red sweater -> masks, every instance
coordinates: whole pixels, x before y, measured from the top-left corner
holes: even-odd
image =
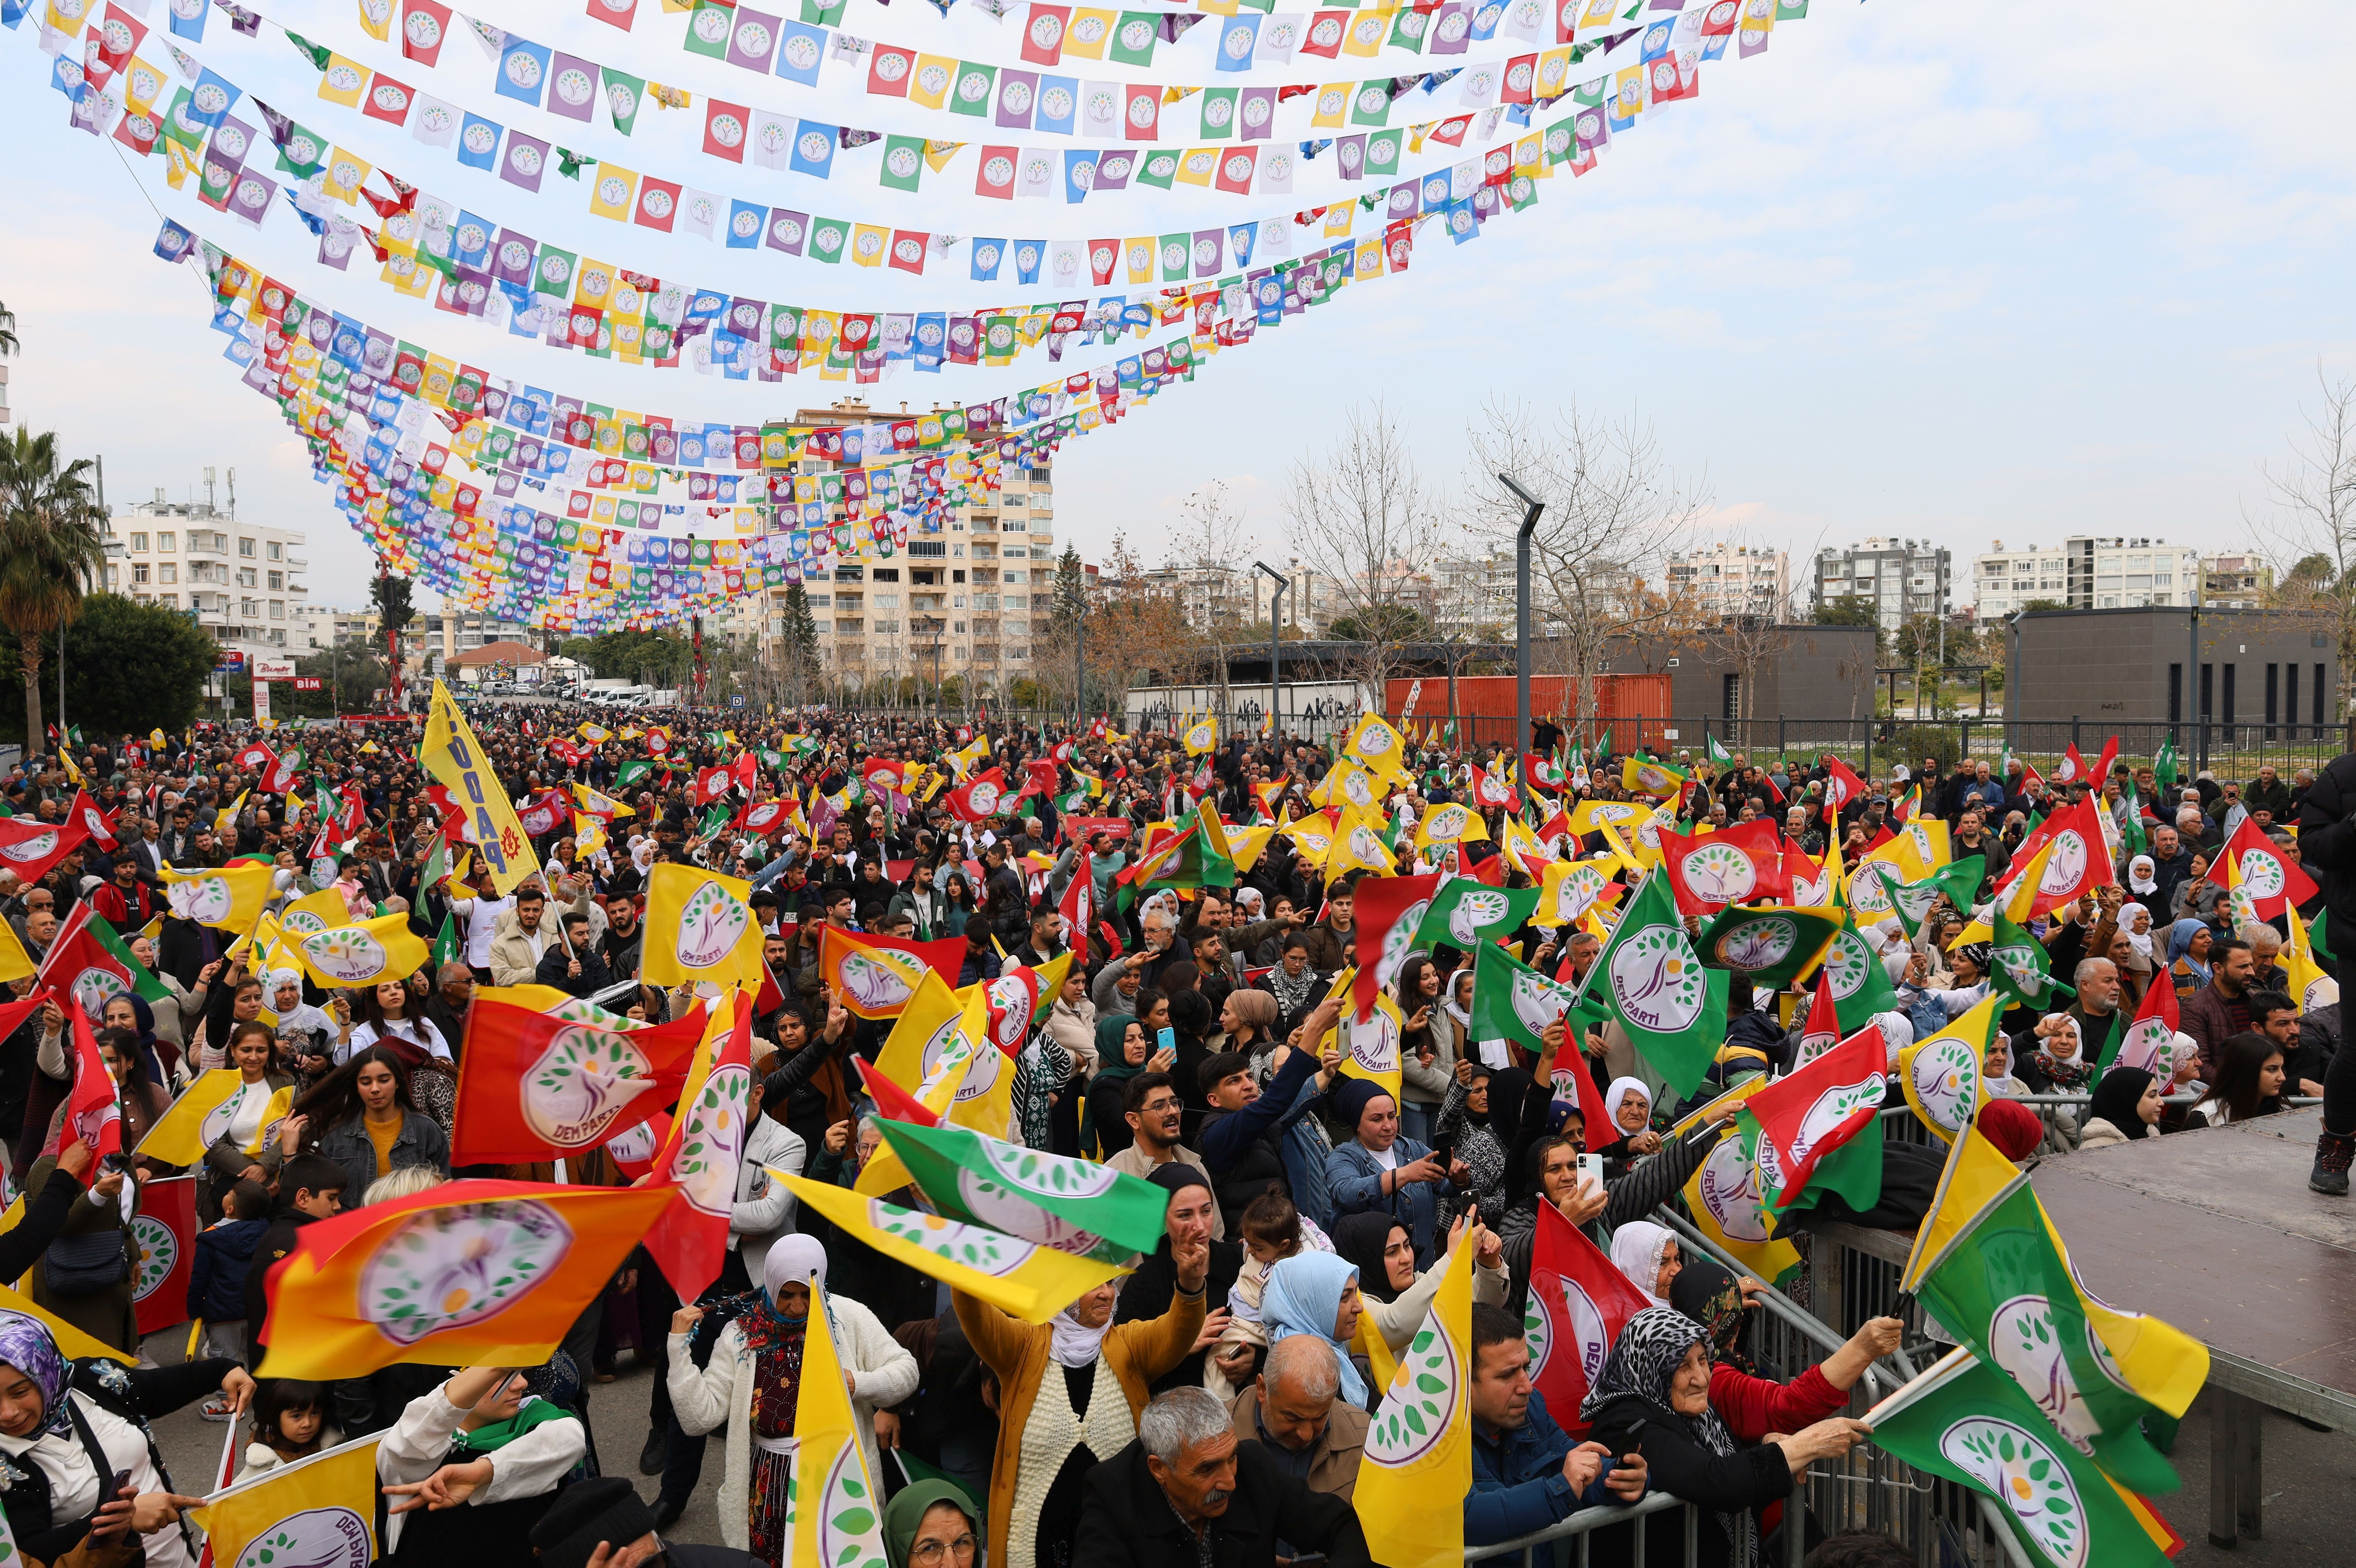
[[[1807,1369],[1787,1385],[1749,1375],[1721,1362],[1712,1367],[1708,1399],[1738,1442],[1746,1445],[1760,1444],[1770,1432],[1789,1435],[1840,1412],[1847,1403],[1850,1395],[1834,1388],[1815,1366]]]
[[[1809,1367],[1787,1385],[1747,1374],[1723,1363],[1713,1363],[1708,1399],[1740,1445],[1759,1445],[1772,1432],[1788,1435],[1839,1412],[1847,1405],[1849,1395],[1833,1387],[1815,1366]],[[1762,1533],[1772,1533],[1781,1522],[1783,1504],[1780,1500],[1762,1509]]]

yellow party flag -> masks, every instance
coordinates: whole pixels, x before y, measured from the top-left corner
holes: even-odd
[[[1264,823],[1256,826],[1236,829],[1227,835],[1231,856],[1237,869],[1242,873],[1251,870],[1264,852],[1267,845],[1277,831],[1276,823]]]
[[[1027,1243],[984,1227],[957,1222],[768,1168],[770,1175],[790,1188],[803,1206],[833,1221],[845,1235],[1034,1326],[1045,1323],[1086,1292],[1129,1271],[1096,1260]]]
[[[809,1282],[811,1294],[795,1413],[795,1476],[788,1500],[784,1568],[840,1568],[846,1563],[874,1564],[886,1561],[880,1531],[881,1490],[866,1465],[861,1428],[845,1389],[841,1366],[822,1291],[815,1276]]]
[[[1338,1040],[1344,1052],[1340,1071],[1343,1076],[1366,1079],[1379,1085],[1398,1104],[1401,1091],[1401,1046],[1405,1019],[1388,993],[1376,993],[1375,1016],[1360,1023],[1354,1008],[1344,1008],[1335,1028],[1328,1032],[1320,1045]]]
[[[948,1121],[965,1093],[969,1071],[978,1066],[989,1071],[982,1055],[1001,1055],[986,1041],[987,1012],[982,986],[954,993],[927,967],[878,1056],[877,1072],[910,1094],[936,1118]],[[866,1196],[893,1192],[909,1184],[913,1178],[889,1146],[878,1149],[859,1176],[853,1190]],[[1008,1072],[1003,1088],[1011,1104],[1012,1071]],[[974,1093],[986,1093],[992,1085],[985,1078]],[[990,1136],[1004,1136],[1002,1126]]]
[[[1510,865],[1526,875],[1541,878],[1549,874],[1557,862],[1555,857],[1548,853],[1536,835],[1517,817],[1509,816],[1504,818],[1501,848]]]
[[[577,811],[573,814],[573,824],[576,848],[583,856],[593,855],[605,848],[607,841],[605,824],[598,818]]]
[[[134,1150],[176,1166],[193,1166],[202,1159],[209,1147],[227,1130],[244,1086],[241,1073],[230,1068],[207,1071],[174,1100]],[[266,1092],[266,1084],[255,1086]]]
[[[331,52],[328,63],[321,73],[317,91],[319,98],[345,107],[357,107],[369,75],[367,68],[346,57]]]
[[[654,866],[648,882],[643,977],[648,983],[667,986],[706,980],[757,992],[762,983],[763,931],[750,910],[751,887],[745,880],[712,874],[688,865],[666,862]]]
[[[1355,1492],[1356,1510],[1368,1540],[1383,1541],[1382,1561],[1392,1568],[1451,1568],[1464,1560],[1463,1510],[1457,1501],[1472,1489],[1472,1425],[1468,1396],[1475,1362],[1470,1326],[1472,1247],[1458,1247],[1451,1256],[1425,1319],[1402,1358],[1368,1429]]]
[[[1997,889],[1989,909],[2002,908],[2008,920],[2019,926],[2029,922],[2047,865],[2057,839],[2048,839],[2029,861],[2016,864],[2002,887]],[[1994,941],[1993,922],[1986,917],[1972,921],[1965,929],[1947,944],[1950,949],[1973,943]]]
[[[375,1534],[378,1448],[383,1435],[378,1433],[267,1470],[257,1477],[210,1495],[188,1518],[206,1531],[214,1563],[368,1563],[379,1557]]]
[[[2289,933],[2281,950],[2281,961],[2286,970],[2293,997],[2299,1001],[2303,1013],[2339,1002],[2340,989],[2336,979],[2323,972],[2314,958],[2310,933],[2293,905],[2286,903],[2284,912],[2289,924]],[[19,977],[0,973],[0,979]],[[5,930],[5,923],[0,923],[0,930]]]
[[[0,982],[30,979],[37,972],[37,967],[7,921],[0,921]]]
[[[1417,827],[1414,844],[1420,850],[1435,844],[1451,844],[1487,840],[1489,837],[1484,821],[1479,814],[1465,805],[1451,802],[1428,805]]]
[[[1387,1388],[1396,1379],[1398,1361],[1382,1335],[1372,1313],[1362,1310],[1351,1343],[1352,1353],[1364,1356],[1367,1361],[1369,1373],[1376,1386]]]
[[[107,1345],[35,1304],[28,1296],[0,1285],[0,1310],[19,1313],[34,1318],[49,1329],[62,1354],[72,1360],[97,1357],[134,1365],[134,1356]],[[11,1227],[20,1217],[24,1199],[20,1196],[7,1212]]]
[[[1328,883],[1355,869],[1365,869],[1385,876],[1396,874],[1396,860],[1382,840],[1379,817],[1369,812],[1344,810],[1324,859]]]
[[[407,913],[400,913],[332,927],[300,937],[291,944],[292,954],[320,987],[329,988],[367,987],[407,977],[427,963],[431,946],[409,929]]]
[[[482,748],[443,682],[434,680],[429,717],[419,755],[432,777],[445,786],[463,815],[463,837],[485,856],[498,893],[504,896],[540,869],[537,856],[520,825],[509,795],[490,769]]]
[[[2026,1178],[1974,1125],[1967,1125],[1952,1144],[1931,1207],[1917,1232],[1914,1246],[1898,1285],[1901,1292],[1913,1293],[1975,1218]]]
[[[349,906],[339,891],[330,888],[308,895],[285,906],[276,917],[277,927],[289,935],[302,936],[349,922]]]
[[[1605,800],[1581,801],[1570,814],[1569,826],[1572,834],[1582,837],[1595,833],[1607,824],[1633,825],[1645,816],[1645,808],[1628,802]]]
[[[234,833],[237,816],[241,813],[251,792],[247,790],[241,793],[230,805],[217,815],[215,828],[217,835],[228,840]]]
[[[1215,717],[1206,716],[1191,721],[1184,727],[1182,737],[1183,744],[1190,756],[1203,756],[1216,749],[1218,742],[1218,726]]]
[[[1906,1099],[1931,1131],[1942,1140],[1952,1143],[1961,1128],[1974,1122],[1983,1095],[1983,1062],[1997,1029],[2001,1008],[2011,1000],[2002,992],[1993,992],[1944,1028],[1900,1051],[1899,1075]]]
[[[168,909],[177,917],[218,928],[241,932],[252,928],[274,892],[275,869],[268,863],[245,862],[217,869],[181,872],[167,867],[163,870]]]
[[[1323,868],[1334,841],[1326,818],[1321,814],[1285,825],[1280,831],[1293,843],[1298,860],[1308,866]]]
[[[1684,1196],[1688,1211],[1704,1236],[1758,1279],[1774,1285],[1797,1268],[1802,1258],[1791,1241],[1771,1238],[1755,1157],[1755,1133],[1738,1131],[1720,1137],[1685,1185]],[[1768,1082],[1762,1073],[1712,1102],[1708,1117],[1698,1113],[1686,1120],[1697,1125],[1741,1101]]]
[[[1405,743],[1398,731],[1378,715],[1368,714],[1362,717],[1341,745],[1341,753],[1372,771],[1394,777],[1402,777]]]

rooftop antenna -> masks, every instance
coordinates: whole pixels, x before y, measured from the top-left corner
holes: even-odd
[[[226,470],[230,517],[234,521],[235,516],[235,470],[232,465]]]
[[[208,497],[207,507],[209,513],[213,508],[216,471],[212,465],[206,465],[202,471],[203,481],[207,488]]]

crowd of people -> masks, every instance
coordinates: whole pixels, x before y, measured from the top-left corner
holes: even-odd
[[[166,997],[121,991],[92,1021],[131,1149],[200,1072],[241,1075],[195,1176],[202,1225],[187,1305],[202,1352],[169,1368],[68,1359],[43,1318],[0,1311],[0,1502],[17,1544],[41,1563],[195,1559],[187,1483],[166,1473],[148,1424],[187,1404],[248,1427],[241,1479],[377,1433],[388,1558],[562,1563],[784,1562],[805,1338],[819,1281],[894,1568],[1382,1562],[1352,1506],[1385,1360],[1407,1350],[1451,1263],[1470,1255],[1473,1488],[1462,1504],[1467,1545],[1496,1542],[1662,1491],[1698,1507],[1699,1562],[1750,1568],[1797,1526],[1824,1564],[1913,1561],[1885,1538],[1828,1538],[1786,1511],[1810,1466],[1870,1438],[1845,1411],[1865,1367],[1899,1347],[1900,1322],[1877,1317],[1822,1363],[1790,1376],[1754,1351],[1758,1289],[1655,1223],[1732,1122],[1665,1139],[1684,1113],[1615,1024],[1534,1051],[1475,1027],[1472,954],[1439,944],[1399,965],[1400,1091],[1342,1071],[1333,978],[1356,962],[1355,873],[1333,879],[1282,829],[1229,884],[1159,890],[1130,880],[1150,826],[1206,805],[1230,824],[1313,821],[1331,744],[1236,737],[1200,755],[1171,735],[830,714],[678,713],[656,766],[643,730],[577,708],[519,704],[472,709],[482,752],[519,802],[584,785],[627,815],[553,814],[536,876],[506,894],[449,840],[409,721],[302,730],[306,777],[359,817],[323,816],[316,794],[262,794],[240,726],[38,757],[0,783],[12,816],[68,828],[85,800],[109,822],[29,881],[0,869],[0,913],[37,965],[79,903],[112,924]],[[405,1363],[324,1383],[265,1378],[270,1271],[318,1220],[472,1176],[555,1181],[553,1166],[452,1167],[454,1092],[477,987],[543,986],[649,1022],[682,1015],[692,996],[643,979],[648,879],[665,861],[745,879],[776,996],[754,1019],[756,1108],[719,1282],[683,1302],[639,1251],[541,1366],[446,1369]],[[2287,994],[2279,922],[2233,923],[2216,853],[2245,816],[2316,880],[2331,933],[2356,928],[2356,756],[2313,774],[2163,783],[2124,766],[2092,787],[2149,840],[2121,879],[2032,925],[2066,994],[2008,1009],[1984,1073],[1992,1095],[2087,1094],[2065,1127],[2086,1148],[2267,1115],[2294,1094],[2325,1098],[2315,1186],[2342,1193],[2356,1133],[2356,1067],[2340,1053],[2339,1008]],[[1060,989],[1017,1055],[1011,1140],[1141,1176],[1167,1194],[1160,1246],[1040,1326],[943,1285],[802,1208],[769,1170],[849,1189],[883,1147],[862,1078],[894,1025],[848,1009],[820,959],[826,929],[963,946],[959,987],[1072,955]],[[1990,948],[1957,940],[2039,815],[2082,795],[2010,766],[1928,760],[1844,790],[1831,763],[1736,758],[1697,774],[1686,811],[1699,825],[1770,820],[1799,855],[1854,866],[1904,813],[1947,821],[1955,857],[1983,856],[1979,886],[1883,934],[1893,1051],[1990,994]],[[25,1207],[0,1242],[0,1275],[82,1335],[136,1354],[132,1222],[147,1182],[185,1172],[144,1154],[98,1168],[64,1125],[78,1063],[54,996],[0,1040],[0,1146]],[[278,904],[336,889],[356,917],[402,913],[422,938],[455,933],[455,957],[369,989],[325,991],[299,969],[258,974],[230,934],[171,912],[162,875],[241,857],[274,862]],[[1523,1322],[1544,1206],[1594,1239],[1651,1306],[1627,1320],[1578,1409],[1550,1411],[1532,1385]],[[1490,866],[1512,805],[1478,805],[1483,756],[1416,747],[1385,810],[1405,823],[1450,800],[1483,809],[1493,832],[1425,866],[1526,887],[1529,870]],[[1803,1020],[1743,986],[1707,1096],[1743,1072],[1790,1067]],[[2161,984],[2178,993],[2183,1033],[2153,1068],[2095,1069],[2114,1017]],[[627,1358],[653,1369],[639,1452],[598,1454],[586,1412]],[[1576,986],[1602,946],[1576,924],[1511,933],[1517,952]],[[697,795],[701,772],[743,766],[728,805],[790,801],[792,824],[759,833]],[[706,1480],[716,1488],[723,1545],[697,1547],[667,1535]],[[942,788],[991,771],[1037,786],[969,816]],[[1531,812],[1623,795],[1603,757]],[[1982,1130],[2025,1158],[2047,1124],[2015,1105]],[[571,1184],[628,1184],[602,1149],[562,1172]],[[1607,1124],[1589,1125],[1574,1072],[1588,1072]],[[1076,879],[1091,891],[1088,930],[1065,916]]]

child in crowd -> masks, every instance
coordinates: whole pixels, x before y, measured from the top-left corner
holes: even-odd
[[[253,1254],[268,1224],[272,1199],[260,1182],[250,1179],[237,1181],[224,1196],[222,1219],[198,1233],[187,1292],[187,1309],[203,1327],[201,1355],[243,1360],[246,1345],[246,1283]],[[202,1413],[207,1420],[229,1421],[233,1413],[225,1400],[209,1401]]]
[[[237,1482],[241,1483],[264,1471],[319,1453],[341,1439],[330,1437],[327,1415],[327,1384],[290,1379],[259,1380],[252,1403],[254,1436],[245,1450]]]
[[[1257,1371],[1257,1359],[1269,1344],[1259,1312],[1267,1275],[1276,1263],[1307,1250],[1333,1252],[1331,1239],[1279,1189],[1270,1187],[1246,1208],[1241,1221],[1248,1257],[1228,1296],[1229,1321],[1205,1367],[1205,1387],[1223,1400],[1251,1381]]]

